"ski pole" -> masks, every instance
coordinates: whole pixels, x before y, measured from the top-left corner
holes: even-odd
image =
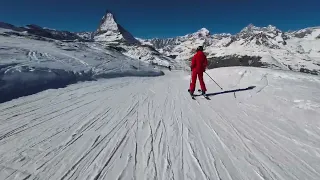
[[[216,84],[217,85],[219,86],[222,91],[223,89],[211,76],[206,72],[205,72]]]

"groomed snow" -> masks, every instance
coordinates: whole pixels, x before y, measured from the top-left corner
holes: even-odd
[[[75,84],[61,89],[49,90],[30,96],[20,98],[0,105],[0,179],[89,179],[93,180],[104,179],[198,179],[230,179],[239,180],[243,179],[316,180],[320,179],[320,81],[319,77],[298,73],[255,68],[231,67],[211,70],[207,72],[224,88],[225,92],[220,92],[219,88],[205,75],[205,79],[210,97],[210,101],[198,96],[196,101],[191,99],[187,91],[190,76],[186,72],[178,71],[168,72],[165,76],[155,77],[128,77]]]

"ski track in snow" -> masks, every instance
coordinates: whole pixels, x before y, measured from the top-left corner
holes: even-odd
[[[45,91],[34,95],[20,98],[0,105],[0,179],[57,179],[62,180],[89,179],[93,180],[108,179],[159,179],[166,180],[170,179],[239,180],[254,179],[285,180],[289,179],[298,180],[302,179],[315,180],[320,179],[320,126],[318,120],[319,114],[319,83],[311,88],[316,97],[304,101],[302,97],[311,89],[293,88],[289,91],[283,92],[284,85],[277,81],[268,73],[263,73],[252,82],[258,87],[250,91],[238,92],[235,100],[233,93],[211,96],[210,102],[201,96],[196,97],[197,101],[192,100],[187,93],[188,80],[183,72],[172,72],[163,77],[147,78],[120,78],[75,84],[62,89]],[[228,87],[238,87],[250,77],[253,70],[247,70],[242,74],[237,74],[235,84]],[[300,108],[304,102],[312,102],[314,110]],[[219,91],[212,82],[207,81],[208,90]],[[220,80],[226,88],[227,81]],[[300,96],[294,97],[298,91]]]

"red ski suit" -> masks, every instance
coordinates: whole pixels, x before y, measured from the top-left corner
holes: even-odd
[[[196,83],[197,77],[198,76],[200,82],[201,90],[203,91],[207,91],[203,78],[203,73],[207,67],[208,63],[207,59],[203,51],[198,51],[194,56],[192,59],[191,64],[192,75],[190,85],[190,92],[194,92],[195,90]]]

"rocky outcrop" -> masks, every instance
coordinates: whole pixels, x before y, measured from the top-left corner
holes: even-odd
[[[263,67],[267,67],[268,65],[262,62],[261,61],[261,57],[257,56],[246,56],[232,55],[228,55],[230,56],[216,57],[208,58],[208,68],[210,69],[222,67],[237,66],[244,66]]]

